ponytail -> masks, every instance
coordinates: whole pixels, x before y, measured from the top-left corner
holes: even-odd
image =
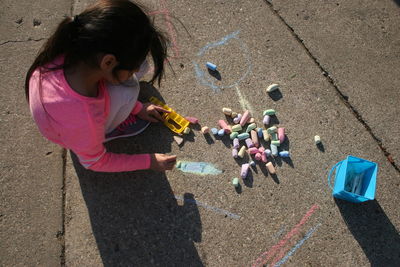
[[[25,92],[26,98],[29,102],[29,81],[32,74],[36,68],[43,66],[53,61],[57,56],[65,53],[67,49],[70,44],[71,36],[73,32],[73,21],[70,17],[66,17],[58,26],[54,33],[46,42],[42,47],[38,55],[29,69],[26,76],[25,83]],[[64,66],[57,66],[51,69],[58,69]]]
[[[141,64],[149,53],[152,55],[155,70],[152,78],[150,82],[154,83],[157,79],[160,86],[164,73],[164,63],[167,59],[167,39],[153,24],[143,10],[144,8],[128,0],[101,0],[73,18],[68,17],[63,19],[52,36],[47,41],[41,49],[38,55],[29,69],[25,81],[25,92],[27,100],[29,101],[29,81],[32,74],[39,67],[44,68],[49,63],[53,62],[58,56],[64,55],[64,65],[47,67],[43,71],[49,71],[73,66],[82,61],[92,67],[98,67],[97,55],[102,54],[113,54],[116,58],[119,64],[113,69],[114,75],[117,70],[133,70],[139,68]]]

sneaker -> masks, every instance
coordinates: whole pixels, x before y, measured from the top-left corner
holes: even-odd
[[[105,135],[106,139],[105,142],[118,138],[133,136],[140,134],[142,132],[149,126],[150,122],[146,120],[143,120],[139,118],[132,114],[130,114],[126,120],[121,123],[118,127],[111,132]]]

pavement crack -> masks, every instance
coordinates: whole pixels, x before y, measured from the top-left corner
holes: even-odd
[[[62,218],[62,228],[60,232],[57,235],[61,243],[60,266],[65,266],[65,232],[66,212],[66,170],[67,154],[67,150],[63,148],[62,153],[62,191],[62,208],[61,212]]]
[[[41,41],[47,38],[39,38],[37,39],[29,38],[26,40],[11,40],[5,41],[0,43],[0,46],[11,43],[21,43],[32,42],[32,41],[36,42]]]
[[[348,97],[341,91],[333,78],[329,73],[322,65],[319,61],[316,56],[313,55],[309,49],[305,44],[303,39],[296,33],[292,26],[289,25],[283,17],[279,14],[279,10],[276,10],[270,0],[263,0],[269,7],[272,11],[290,31],[293,37],[301,44],[303,48],[310,57],[319,68],[330,84],[333,86],[340,98],[348,109],[349,109],[359,122],[364,126],[367,131],[376,142],[385,156],[389,162],[398,173],[400,173],[400,167],[396,164],[387,148],[383,146],[381,139],[377,137],[377,135],[373,132],[371,128],[358,110],[349,102]]]

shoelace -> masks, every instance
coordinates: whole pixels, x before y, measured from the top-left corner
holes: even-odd
[[[117,128],[118,130],[123,131],[125,130],[125,128],[132,124],[136,122],[136,118],[135,115],[131,114],[130,114],[127,119],[120,124]]]

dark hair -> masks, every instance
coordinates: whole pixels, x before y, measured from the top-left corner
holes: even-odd
[[[44,45],[28,71],[25,82],[25,91],[27,99],[29,99],[29,81],[32,74],[36,68],[41,67],[51,62],[60,55],[65,55],[64,65],[48,69],[51,70],[70,67],[82,61],[94,67],[98,66],[97,56],[102,53],[114,55],[119,63],[113,70],[114,76],[117,70],[133,70],[139,68],[141,64],[149,53],[151,53],[154,65],[154,72],[151,83],[158,79],[159,86],[164,73],[164,62],[167,57],[167,40],[163,34],[157,30],[150,19],[144,12],[144,8],[128,0],[101,0],[94,5],[90,7],[74,18],[67,17],[59,24],[56,30]]]

